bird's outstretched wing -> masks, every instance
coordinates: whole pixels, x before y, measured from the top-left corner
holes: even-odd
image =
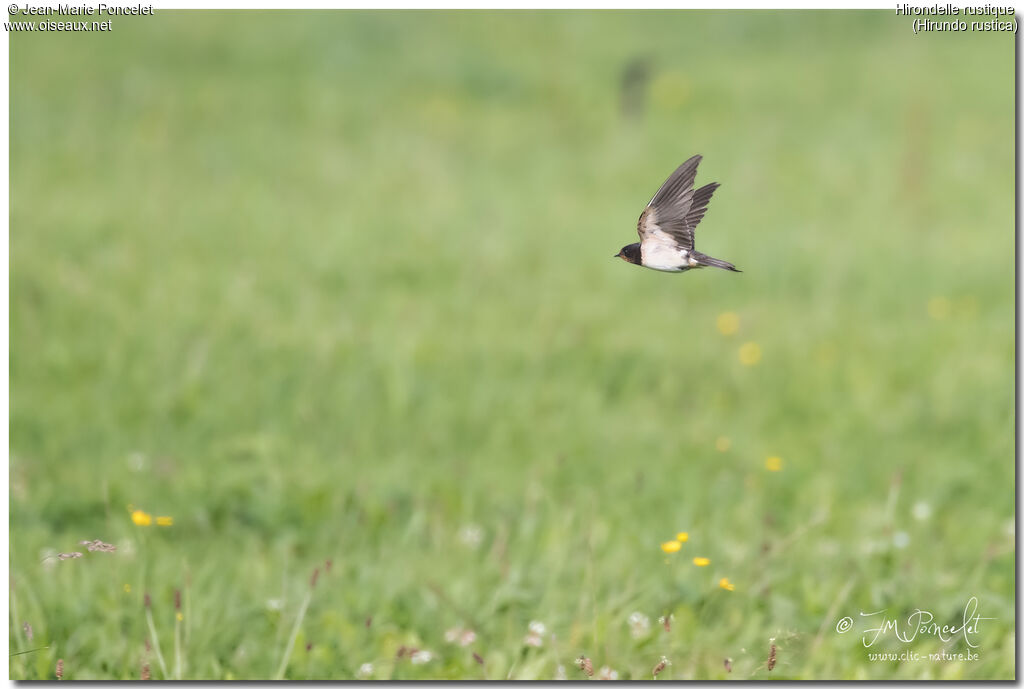
[[[637,230],[642,243],[647,242],[666,243],[670,241],[687,250],[692,250],[694,246],[694,230],[706,212],[709,200],[719,185],[714,182],[694,191],[693,186],[697,168],[703,156],[695,155],[686,161],[673,172],[654,196],[640,217]]]

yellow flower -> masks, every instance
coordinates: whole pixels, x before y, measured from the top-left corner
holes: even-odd
[[[725,452],[729,450],[731,446],[731,440],[727,437],[721,436],[716,439],[715,445],[716,449],[720,452]]]
[[[826,366],[830,366],[834,365],[838,357],[838,348],[834,343],[826,341],[819,345],[815,352],[816,361],[819,365]]]
[[[735,585],[731,583],[728,578],[722,578],[719,583],[719,586],[723,589],[728,591],[732,591],[735,589]]]
[[[702,567],[706,566],[710,564],[710,559],[705,557],[695,557],[692,562],[697,566]]]
[[[739,318],[737,314],[733,312],[723,312],[717,317],[716,324],[720,333],[727,336],[735,334],[739,326]]]
[[[944,297],[934,297],[928,301],[927,310],[930,317],[935,320],[945,320],[950,314],[950,303],[948,299]]]
[[[173,517],[166,516],[156,517],[156,524],[159,526],[173,526]]]
[[[141,510],[136,510],[131,513],[131,518],[134,523],[139,526],[148,526],[152,524],[152,516],[149,514]]]
[[[768,456],[765,461],[765,467],[768,471],[777,472],[782,470],[782,461],[780,457],[776,456]]]
[[[681,543],[677,540],[671,540],[673,541],[668,541],[661,544],[661,549],[666,553],[674,553],[679,551],[681,547]]]
[[[755,342],[747,342],[742,345],[739,350],[739,358],[741,363],[746,366],[753,366],[759,363],[761,359],[761,347]]]
[[[683,73],[676,71],[663,71],[659,70],[660,74],[651,81],[650,92],[652,102],[661,109],[672,111],[676,111],[684,107],[688,101],[692,90],[689,79]]]
[[[126,594],[130,594],[131,590],[131,588],[130,584],[126,583],[125,583],[123,587],[123,589]]]
[[[180,611],[176,613],[176,618],[179,622],[183,620],[183,615]]]
[[[681,543],[686,542],[688,539],[688,532],[679,532],[676,536],[677,541]]]

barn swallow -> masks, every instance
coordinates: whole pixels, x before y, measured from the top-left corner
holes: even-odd
[[[641,241],[624,247],[615,256],[633,264],[664,272],[682,272],[695,268],[710,266],[741,273],[733,264],[698,252],[694,247],[694,230],[706,213],[711,196],[720,184],[710,183],[694,191],[693,186],[701,155],[695,155],[678,167],[668,178],[650,201],[638,220],[637,231]]]

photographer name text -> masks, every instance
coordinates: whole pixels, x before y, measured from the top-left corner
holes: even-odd
[[[69,3],[52,6],[32,6],[27,4],[21,7],[15,4],[10,5],[8,10],[11,15],[17,14],[28,16],[128,16],[153,15],[153,5],[139,5],[125,6],[109,5],[101,3],[93,6],[83,4],[75,5]]]

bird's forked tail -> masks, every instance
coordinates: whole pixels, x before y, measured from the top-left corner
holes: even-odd
[[[735,272],[742,272],[729,262],[706,255],[696,251],[692,251],[691,254],[700,266],[711,266]]]

